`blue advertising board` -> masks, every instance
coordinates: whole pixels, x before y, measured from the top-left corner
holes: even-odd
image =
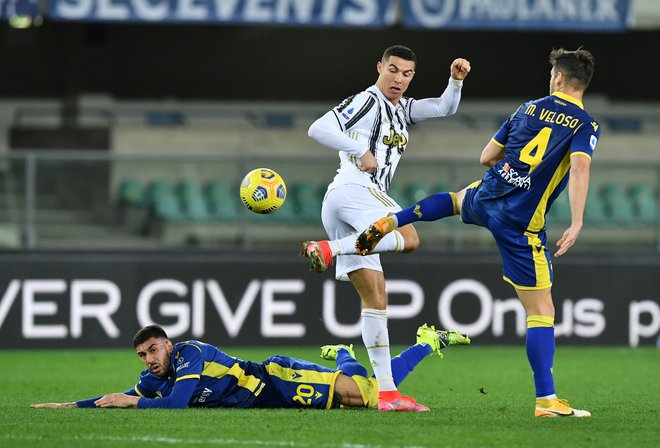
[[[209,23],[277,25],[328,26],[349,27],[382,27],[394,23],[396,2],[391,0],[201,0],[49,0],[49,15],[51,19],[66,21],[121,22],[185,23],[209,24]]]
[[[10,19],[14,17],[21,16],[35,17],[39,15],[40,9],[39,0],[0,0],[0,19]]]
[[[628,27],[629,0],[403,0],[405,26],[412,28],[439,29],[486,29],[548,31],[623,31]]]

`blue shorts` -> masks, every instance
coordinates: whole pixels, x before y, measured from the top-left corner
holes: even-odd
[[[268,358],[264,363],[268,378],[264,389],[255,407],[280,408],[311,408],[326,409],[338,407],[339,403],[334,394],[335,384],[338,376],[341,372],[305,360],[277,355]]]
[[[494,237],[503,261],[503,278],[517,289],[526,290],[537,290],[551,287],[553,280],[553,271],[550,253],[546,246],[547,238],[544,230],[538,233],[532,233],[503,222],[497,215],[506,212],[491,210],[479,200],[479,182],[475,182],[468,187],[462,205],[461,219],[464,223],[477,225],[488,229]]]

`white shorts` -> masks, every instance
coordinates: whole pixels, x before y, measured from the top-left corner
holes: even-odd
[[[356,237],[372,223],[390,213],[395,213],[401,210],[400,206],[389,196],[376,188],[371,188],[356,184],[344,184],[332,189],[326,193],[322,208],[322,222],[330,240],[339,239],[351,235]],[[349,280],[348,273],[364,268],[382,272],[379,254],[365,256],[357,255],[340,255],[336,257],[336,279],[345,281]]]

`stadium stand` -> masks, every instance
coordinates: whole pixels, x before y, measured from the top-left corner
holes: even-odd
[[[629,197],[631,198],[636,218],[641,225],[651,225],[658,224],[657,207],[657,195],[654,194],[652,186],[647,184],[636,184],[631,186],[628,192]]]
[[[634,214],[632,201],[627,195],[622,185],[615,183],[603,185],[601,192],[601,198],[603,202],[605,212],[607,217],[607,221],[614,225],[629,226],[634,225],[637,221]]]
[[[184,214],[189,220],[197,222],[207,222],[211,217],[208,208],[208,204],[203,195],[200,185],[196,180],[191,179],[181,180],[178,186],[178,192],[181,202],[182,210]]]
[[[175,193],[172,185],[168,180],[158,179],[151,182],[148,188],[148,202],[150,206],[150,210],[156,218],[164,220],[166,222],[183,222],[186,218],[181,209],[180,202]]]
[[[547,218],[548,223],[553,224],[562,225],[566,225],[570,224],[571,218],[571,213],[570,206],[567,193],[565,191],[557,197],[550,209],[548,213]]]
[[[403,207],[410,202],[407,196],[403,192],[403,188],[402,190],[401,185],[398,181],[391,184],[388,194],[391,197],[399,204]]]
[[[121,182],[119,189],[119,202],[121,206],[137,207],[141,207],[145,205],[146,201],[146,195],[142,183],[135,179],[126,179]]]
[[[607,220],[605,205],[597,188],[590,188],[588,193],[586,205],[585,204],[584,219],[585,223],[597,227],[607,226],[612,223]]]
[[[297,182],[289,190],[291,198],[294,201],[297,213],[297,219],[299,219],[303,222],[318,222],[321,214],[322,198],[319,193],[319,189],[310,182]]]
[[[412,204],[417,202],[421,200],[430,195],[432,191],[429,185],[425,183],[421,182],[414,182],[409,184],[405,190],[408,201],[404,204]]]
[[[326,185],[337,167],[337,154],[319,146],[305,135],[309,124],[331,106],[314,104],[275,104],[127,103],[105,98],[102,105],[90,101],[87,106],[107,109],[103,116],[112,116],[112,150],[101,154],[89,151],[84,154],[66,151],[61,161],[57,151],[51,151],[37,172],[33,201],[35,211],[32,225],[38,247],[112,245],[111,240],[129,247],[175,247],[191,244],[252,247],[259,244],[292,245],[302,236],[320,238],[325,234],[320,223],[320,206]],[[586,213],[587,226],[595,232],[585,232],[586,245],[595,233],[594,241],[615,244],[621,231],[633,242],[647,245],[659,239],[657,186],[660,182],[660,116],[653,105],[613,105],[599,98],[591,98],[590,110],[602,120],[605,132],[592,165],[594,176]],[[419,124],[389,193],[403,207],[435,191],[455,191],[480,177],[484,169],[477,162],[480,151],[499,124],[503,109],[516,108],[515,102],[472,102],[466,100],[455,118]],[[280,172],[288,184],[288,198],[285,206],[269,217],[253,215],[240,204],[237,191],[242,174],[257,166],[268,166]],[[12,154],[12,162],[0,167],[6,181],[0,184],[6,205],[1,225],[11,227],[3,247],[19,247],[26,241],[21,235],[28,232],[25,159],[22,154]],[[436,241],[452,247],[487,244],[488,239],[450,219],[440,223],[420,224],[419,231],[426,241]],[[553,229],[570,223],[570,210],[565,192],[559,197],[547,217]],[[82,185],[66,176],[69,166],[80,172],[107,172],[107,176],[86,176]],[[11,120],[11,111],[21,109],[20,101],[3,102],[3,119]],[[38,123],[56,125],[56,115],[39,114]],[[57,102],[43,101],[31,107],[58,110]],[[48,182],[39,181],[48,172]]]
[[[213,180],[208,183],[205,188],[205,194],[209,209],[209,214],[212,219],[221,221],[234,222],[239,219],[239,205],[226,182],[219,180]]]

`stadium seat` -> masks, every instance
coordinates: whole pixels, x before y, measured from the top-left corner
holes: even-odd
[[[177,197],[170,182],[160,179],[151,182],[148,189],[148,200],[155,217],[162,219],[169,222],[178,222],[185,221],[185,216],[181,211],[179,199]]]
[[[641,131],[642,127],[642,120],[638,117],[608,117],[607,121],[608,125],[608,130],[614,131],[627,132],[637,132]]]
[[[612,224],[607,218],[604,204],[596,187],[592,186],[589,190],[585,207],[584,218],[586,223],[597,226],[606,226]]]
[[[547,218],[550,223],[557,224],[566,225],[570,224],[572,216],[567,192],[565,189],[555,200],[551,206],[550,210],[548,211]]]
[[[632,202],[635,218],[640,224],[647,225],[651,225],[657,223],[657,202],[652,187],[647,184],[635,184],[630,187],[628,194]]]
[[[429,185],[423,183],[415,182],[408,185],[406,191],[408,199],[408,204],[406,205],[411,205],[430,195],[432,192],[430,189]]]
[[[177,190],[182,204],[182,211],[190,220],[200,222],[208,221],[211,217],[207,207],[207,203],[204,198],[201,187],[197,181],[193,180],[184,180],[179,183]]]
[[[432,185],[431,188],[430,194],[438,193],[443,192],[456,192],[461,189],[456,189],[452,190],[446,183],[440,182],[439,183]]]
[[[318,193],[318,189],[310,183],[306,182],[298,182],[293,185],[289,191],[291,197],[289,198],[295,202],[295,209],[300,220],[307,222],[316,222],[320,221],[322,203]]]
[[[632,201],[626,196],[624,188],[619,184],[612,183],[604,185],[601,189],[601,193],[605,209],[606,215],[614,224],[623,225],[632,225],[636,222],[634,214]]]
[[[136,179],[126,179],[121,182],[119,189],[119,204],[123,206],[141,207],[146,204],[146,195],[142,183]]]
[[[146,111],[146,121],[148,125],[153,126],[181,126],[185,124],[185,115],[178,111]]]
[[[240,218],[238,188],[233,193],[225,181],[219,180],[215,180],[207,183],[205,190],[205,194],[209,207],[209,213],[211,218],[223,221],[235,221]]]
[[[297,214],[298,210],[298,206],[295,200],[291,196],[291,192],[289,189],[287,192],[287,197],[284,203],[281,207],[271,214],[273,222],[286,223],[295,223],[300,222]]]
[[[147,190],[147,201],[151,203],[159,196],[164,195],[173,194],[173,189],[172,184],[168,181],[161,179],[155,179],[149,183]]]
[[[158,197],[153,204],[153,209],[155,216],[169,222],[181,222],[186,220],[186,218],[181,211],[179,202],[175,195],[163,195]]]

